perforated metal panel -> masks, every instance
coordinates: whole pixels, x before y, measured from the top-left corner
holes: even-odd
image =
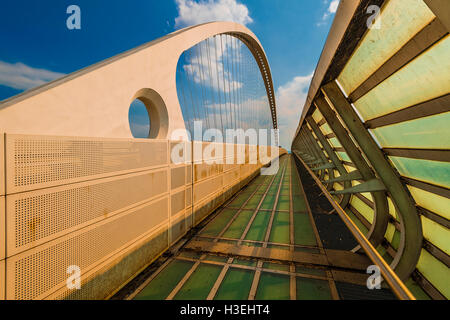
[[[186,183],[186,168],[183,164],[183,166],[171,169],[171,190],[177,189],[185,185]]]
[[[186,190],[186,206],[187,208],[191,206],[192,206],[192,187],[188,187]]]
[[[83,272],[81,276],[81,290],[73,289],[69,289],[65,286],[44,298],[46,299],[59,300],[63,299],[70,300],[82,300],[103,299],[110,296],[113,293],[130,278],[130,275],[134,275],[151,262],[162,252],[167,249],[168,237],[167,226],[163,225],[123,249],[112,257],[86,272]]]
[[[6,287],[5,282],[5,260],[0,260],[0,300],[4,300],[5,298]]]
[[[168,164],[168,142],[159,140],[147,140],[94,139],[17,135],[6,135],[6,152],[7,180],[6,189],[8,194],[32,190],[107,176],[114,172],[116,174],[152,168]]]
[[[0,235],[4,240],[6,229],[7,238],[0,250],[0,254],[7,257],[5,264],[5,298],[14,299],[65,298],[69,293],[71,298],[87,299],[108,293],[129,278],[134,269],[118,271],[113,271],[122,258],[133,253],[143,239],[157,238],[158,243],[151,254],[155,256],[186,233],[190,228],[218,207],[230,194],[229,190],[240,185],[244,179],[261,167],[253,165],[191,163],[191,155],[186,154],[188,163],[183,165],[169,165],[169,141],[124,140],[6,135],[6,197],[0,197]],[[75,292],[68,290],[65,285],[68,265],[79,265],[82,271],[82,290]],[[201,151],[214,144],[200,142]],[[191,150],[191,143],[185,143],[185,150]],[[132,265],[140,268],[139,261]],[[178,143],[170,143],[171,149]]]
[[[7,228],[8,240],[7,255],[11,256],[39,244],[75,230],[79,228],[109,217],[129,207],[149,200],[154,197],[162,195],[168,191],[167,178],[167,169],[159,170],[108,178],[65,186],[11,195],[7,196]]]
[[[185,209],[185,205],[186,201],[185,196],[185,190],[183,190],[179,192],[172,195],[171,196],[171,215],[173,216]]]
[[[5,183],[6,185],[5,176],[5,148],[4,143],[5,139],[5,135],[4,133],[0,133],[0,196],[3,195],[5,195]]]
[[[6,201],[4,196],[0,196],[0,260],[1,260],[5,259],[6,254],[6,250],[5,223],[6,223],[5,218],[5,212],[6,208],[5,207],[5,203]]]
[[[216,176],[218,177],[214,177],[207,180],[194,185],[194,203],[200,202],[201,201],[205,198],[216,192],[221,191],[223,184],[223,176]]]
[[[65,286],[67,275],[66,271],[68,266],[77,264],[81,269],[82,273],[87,271],[103,261],[128,244],[149,233],[159,225],[168,221],[168,197],[151,203],[143,205],[86,228],[13,257],[7,260],[7,298],[12,299],[39,299],[43,298],[59,287]]]

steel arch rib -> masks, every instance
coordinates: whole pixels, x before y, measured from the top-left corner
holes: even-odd
[[[0,126],[4,132],[19,134],[31,134],[100,137],[115,138],[132,138],[128,123],[128,108],[136,92],[144,88],[149,88],[157,92],[164,102],[168,112],[168,138],[175,129],[186,129],[178,99],[176,87],[176,70],[179,59],[183,52],[191,48],[202,41],[219,34],[227,34],[238,38],[246,44],[257,62],[264,82],[271,110],[273,126],[277,129],[276,103],[271,72],[265,52],[256,36],[245,26],[231,22],[211,22],[179,30],[159,39],[155,40],[46,84],[3,101],[0,105]]]

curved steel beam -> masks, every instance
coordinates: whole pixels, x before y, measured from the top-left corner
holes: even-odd
[[[339,159],[333,150],[333,149],[322,133],[320,129],[314,120],[310,115],[306,120],[316,135],[323,146],[333,164],[334,164],[342,177],[348,173],[344,166]],[[348,205],[350,201],[351,194],[345,194],[341,200],[340,205],[344,210]],[[349,188],[352,186],[350,181],[344,181],[344,188]]]
[[[391,266],[402,280],[406,280],[414,270],[419,259],[422,247],[423,238],[421,221],[416,209],[415,204],[401,180],[387,160],[375,141],[363,124],[356,112],[340,89],[337,83],[334,81],[329,83],[322,88],[322,92],[328,97],[350,132],[364,153],[379,177],[382,181],[387,189],[399,213],[401,225],[401,242],[397,253]]]
[[[331,108],[323,95],[321,93],[315,101],[315,104],[320,111],[339,141],[346,151],[348,155],[359,171],[364,181],[368,181],[376,179],[375,175],[364,159],[359,150],[355,145],[333,110]],[[389,220],[389,215],[387,198],[384,191],[371,192],[375,204],[374,217],[372,225],[367,237],[375,247],[381,244],[384,238],[387,228]]]

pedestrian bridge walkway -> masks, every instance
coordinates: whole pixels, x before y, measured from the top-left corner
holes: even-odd
[[[275,176],[259,176],[219,209],[192,234],[182,242],[182,247],[177,249],[173,256],[159,259],[160,266],[152,271],[132,285],[125,288],[125,292],[119,293],[130,299],[146,300],[177,299],[261,300],[268,299],[292,300],[313,299],[340,299],[356,297],[379,298],[395,298],[387,288],[377,292],[367,290],[365,283],[368,276],[364,271],[371,263],[366,256],[345,250],[336,250],[323,245],[299,175],[292,154],[280,158],[280,169]]]

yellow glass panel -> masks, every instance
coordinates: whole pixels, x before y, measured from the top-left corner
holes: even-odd
[[[333,187],[334,187],[335,190],[343,190],[344,188],[341,184],[335,183]]]
[[[382,11],[379,17],[381,24],[379,29],[373,28],[369,30],[354,53],[341,74],[338,79],[340,83],[348,94],[352,92],[405,44],[426,25],[433,20],[434,15],[422,0],[394,0],[388,2]]]
[[[373,210],[358,198],[356,197],[352,197],[350,203],[355,209],[371,223],[373,223],[373,218],[374,214]]]
[[[396,230],[394,225],[390,223],[389,223],[386,231],[385,238],[390,242],[392,242],[392,240],[394,236],[394,234]]]
[[[424,239],[425,238],[448,255],[450,255],[450,232],[447,228],[423,216],[421,216]]]
[[[448,267],[438,260],[425,250],[422,250],[417,267],[420,273],[429,281],[448,299],[450,298],[450,270]]]
[[[358,170],[356,168],[351,166],[345,165],[344,166],[347,171],[347,172],[351,173],[350,172]]]
[[[316,122],[316,123],[320,122],[323,117],[319,110],[317,109],[316,109],[313,114],[312,116],[313,118]]]
[[[450,199],[428,192],[411,186],[407,186],[417,204],[422,207],[431,211],[449,220],[450,220]]]
[[[399,218],[393,202],[390,197],[387,197],[388,202],[388,206],[390,215],[396,219],[397,221],[401,221],[400,220]]]
[[[446,94],[450,92],[450,34],[397,72],[373,89],[360,99],[354,103],[355,106],[365,121],[432,99]]]

